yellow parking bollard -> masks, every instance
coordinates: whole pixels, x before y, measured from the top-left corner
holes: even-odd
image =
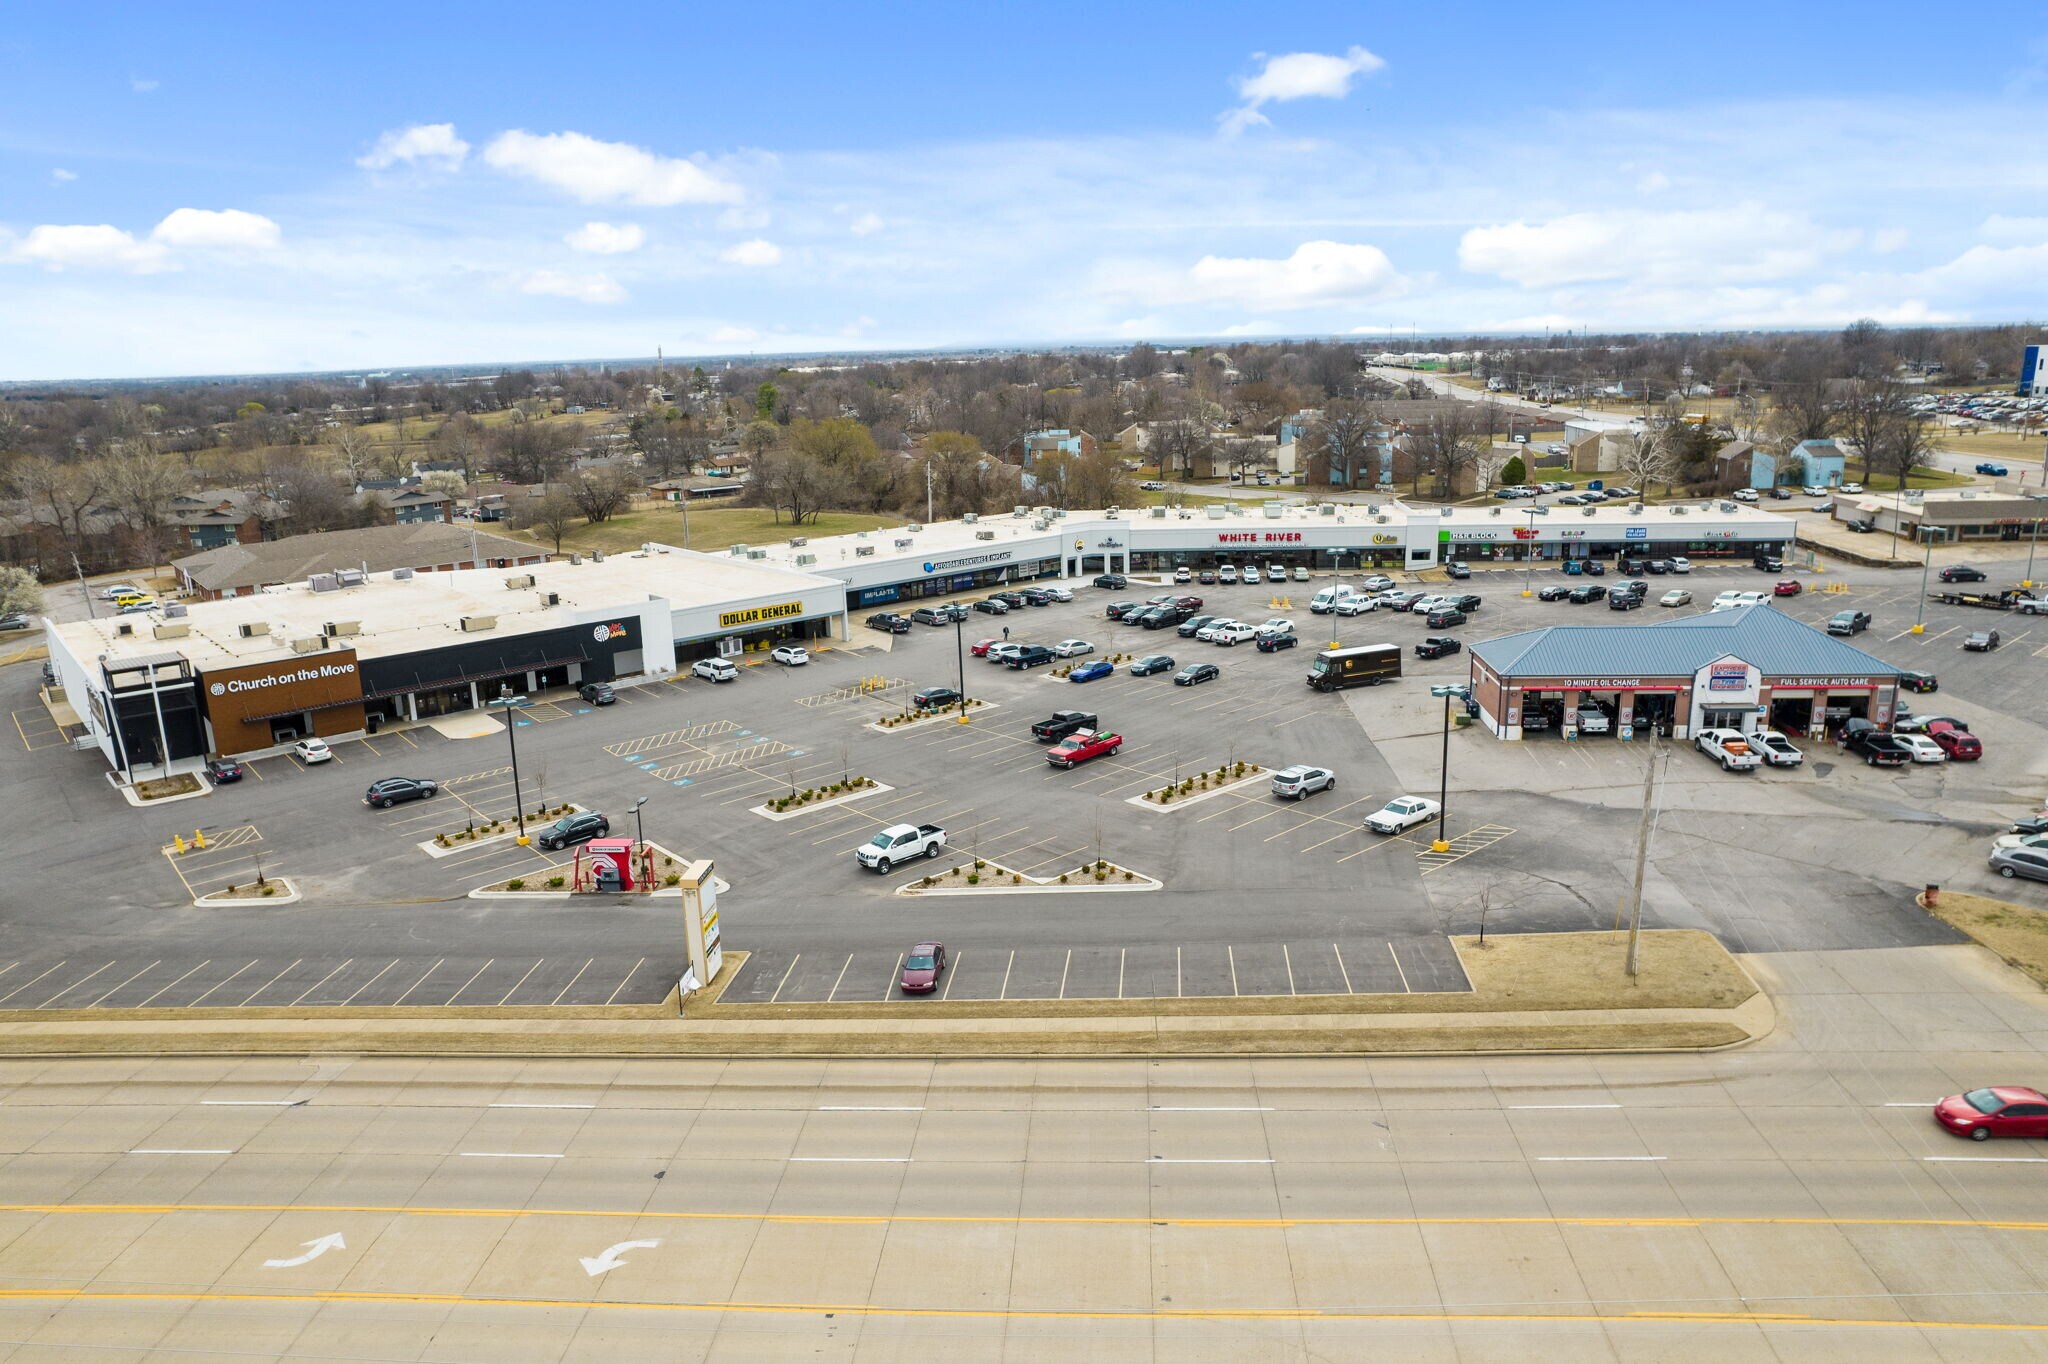
[[[182,854],[187,850],[187,846],[181,836],[174,834],[174,849],[176,853]]]
[[[207,844],[204,835],[203,830],[195,830],[193,845],[197,850],[206,850]]]

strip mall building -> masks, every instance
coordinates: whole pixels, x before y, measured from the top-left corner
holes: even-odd
[[[170,604],[157,612],[51,625],[48,636],[58,683],[94,744],[118,771],[271,751],[309,734],[334,739],[480,707],[506,685],[521,693],[588,682],[663,676],[698,659],[787,639],[849,638],[850,614],[1024,581],[1245,564],[1320,572],[1429,568],[1448,558],[1536,561],[1638,553],[1738,557],[1785,548],[1792,528],[1785,518],[1730,502],[1645,508],[1613,506],[1532,515],[1527,509],[1240,502],[1192,509],[1073,512],[1026,508],[1007,514],[702,554],[653,544],[638,552],[503,569],[334,573],[236,598]]]

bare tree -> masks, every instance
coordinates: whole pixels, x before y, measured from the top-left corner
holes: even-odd
[[[568,493],[588,523],[595,524],[602,523],[618,512],[630,506],[636,489],[635,481],[623,470],[613,467],[601,467],[576,474],[568,485]]]
[[[1889,377],[1857,380],[1841,407],[1842,433],[1859,447],[1864,482],[1870,480],[1874,468],[1897,477],[1902,485],[1906,475],[1926,462],[1932,450],[1924,417],[1915,410],[1913,390]]]
[[[557,477],[567,462],[573,440],[568,428],[522,414],[501,427],[492,428],[497,467],[512,481],[531,484],[547,483]]]
[[[1621,468],[1629,483],[1647,494],[1653,483],[1663,483],[1667,494],[1678,472],[1678,463],[1665,432],[1644,428],[1631,431],[1627,444],[1621,454]]]
[[[580,509],[574,497],[566,490],[557,488],[532,501],[521,516],[520,525],[552,540],[554,552],[560,554],[563,537],[573,529],[580,514]]]
[[[134,538],[136,550],[153,566],[161,561],[166,547],[165,531],[174,499],[189,486],[189,471],[170,458],[155,453],[144,440],[135,448],[106,461],[105,502],[125,520]]]
[[[1163,477],[1169,466],[1176,468],[1184,482],[1194,479],[1197,462],[1212,457],[1216,448],[1216,438],[1207,423],[1183,411],[1156,424],[1152,430],[1152,447]]]
[[[351,484],[359,484],[374,475],[380,462],[378,445],[360,426],[344,425],[329,430],[326,442],[347,474]]]
[[[1306,461],[1309,482],[1357,487],[1359,471],[1366,466],[1384,423],[1370,404],[1353,399],[1333,399],[1324,406],[1321,417],[1313,423],[1305,438],[1310,446]]]
[[[786,512],[793,527],[815,520],[819,512],[843,495],[844,482],[839,473],[814,455],[798,451],[774,451],[759,456],[754,462],[748,488],[748,500],[775,509],[778,521]]]
[[[1445,402],[1410,426],[1406,440],[1417,484],[1426,476],[1431,480],[1434,497],[1448,502],[1454,495],[1461,475],[1476,464],[1480,453],[1475,439],[1476,427],[1465,405]]]

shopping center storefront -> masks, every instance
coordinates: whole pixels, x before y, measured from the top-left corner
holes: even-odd
[[[1898,669],[1765,605],[1638,624],[1552,626],[1476,643],[1470,647],[1472,691],[1484,723],[1500,738],[1635,739],[1654,733],[1682,740],[1707,727],[1751,731],[1767,727],[1815,739],[1833,733],[1850,717],[1889,723],[1896,705]]]

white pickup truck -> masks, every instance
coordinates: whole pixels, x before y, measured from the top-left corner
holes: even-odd
[[[868,842],[855,849],[856,860],[863,867],[885,874],[894,866],[919,857],[934,857],[946,844],[946,834],[942,827],[928,824],[924,825],[899,824],[882,829]]]
[[[1722,728],[1710,728],[1700,731],[1694,738],[1696,749],[1719,762],[1724,771],[1750,771],[1761,766],[1762,760],[1747,736],[1738,730]]]

